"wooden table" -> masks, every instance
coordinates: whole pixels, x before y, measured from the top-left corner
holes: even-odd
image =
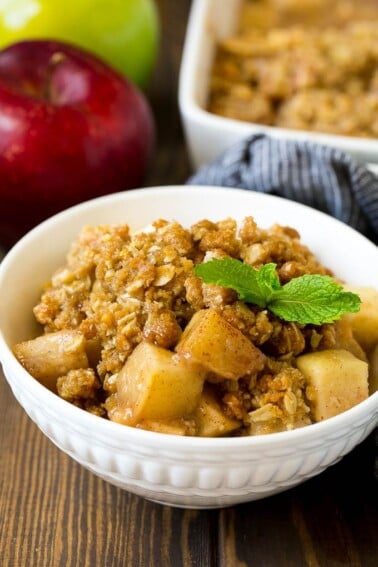
[[[197,511],[175,509],[151,503],[113,487],[89,473],[52,445],[26,416],[13,397],[2,375],[0,375],[0,567],[181,567],[205,567],[209,566],[238,567],[328,566],[373,567],[378,566],[378,528],[377,483],[374,478],[375,445],[373,435],[339,463],[317,477],[296,488],[271,498],[221,510]],[[156,155],[147,179],[147,185],[172,184],[184,182],[190,172],[177,107],[177,80],[183,39],[190,4],[189,0],[159,0],[162,25],[162,41],[160,57],[149,95],[156,117],[158,132]]]

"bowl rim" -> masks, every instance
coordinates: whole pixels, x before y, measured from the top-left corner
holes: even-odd
[[[339,437],[338,432],[344,435],[343,427],[357,423],[370,415],[372,420],[375,412],[378,423],[378,391],[370,395],[366,400],[344,412],[326,420],[296,429],[263,435],[236,437],[206,438],[191,436],[184,436],[161,433],[145,430],[117,423],[89,413],[71,404],[49,390],[28,373],[18,361],[6,341],[2,330],[0,327],[0,360],[3,364],[5,378],[13,389],[12,380],[26,384],[28,392],[41,404],[45,404],[49,412],[67,416],[72,428],[84,428],[99,437],[106,435],[110,446],[112,440],[133,442],[141,446],[158,443],[161,449],[177,449],[178,442],[184,451],[187,448],[210,451],[212,453],[224,450],[232,450],[270,448],[294,446],[299,442],[311,442],[324,435],[334,434],[335,438]],[[42,233],[47,232],[58,222],[62,222],[73,213],[79,214],[87,210],[100,207],[103,203],[133,198],[144,199],[153,193],[155,197],[158,191],[169,194],[176,190],[191,192],[218,191],[225,193],[236,192],[245,194],[246,190],[213,186],[179,185],[168,185],[129,190],[91,199],[69,208],[47,219],[35,227],[19,240],[9,251],[0,264],[0,289],[4,276],[13,260],[25,247]],[[323,212],[303,204],[273,195],[251,192],[253,199],[270,203],[285,203],[289,208],[293,207],[306,212],[316,219],[325,221],[350,233],[365,246],[371,247],[372,252],[378,254],[378,248],[369,240],[351,227]],[[16,378],[11,379],[6,376],[5,369]]]
[[[129,197],[138,200],[143,200],[150,195],[156,195],[158,191],[163,195],[177,190],[184,193],[216,191],[225,195],[231,192],[241,195],[252,195],[255,201],[276,203],[284,206],[298,209],[298,212],[312,216],[314,221],[330,223],[342,230],[353,234],[354,238],[360,240],[362,245],[370,247],[372,251],[378,252],[378,247],[364,235],[344,222],[323,211],[297,201],[279,195],[249,190],[242,187],[236,187],[179,183],[175,184],[148,186],[115,192],[86,200],[71,206],[49,217],[35,226],[19,239],[6,253],[0,263],[0,283],[7,265],[18,251],[41,232],[48,230],[50,226],[62,221],[68,216],[79,214],[84,210],[95,209],[109,201],[114,201],[115,205],[119,201],[123,201]],[[271,224],[278,221],[271,220]]]

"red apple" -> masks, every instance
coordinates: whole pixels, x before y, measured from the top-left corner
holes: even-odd
[[[137,88],[107,64],[88,52],[65,43],[40,40],[32,40],[16,43],[0,52],[0,244],[7,247],[34,225],[51,215],[71,205],[102,194],[137,187],[141,184],[153,148],[154,132],[153,118],[147,101]]]

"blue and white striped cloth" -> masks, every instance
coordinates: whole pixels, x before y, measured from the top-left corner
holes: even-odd
[[[235,187],[277,195],[297,201],[327,213],[360,231],[378,244],[378,177],[347,154],[333,148],[308,142],[300,142],[273,138],[263,135],[255,135],[236,144],[211,163],[205,165],[188,180],[189,184]]]

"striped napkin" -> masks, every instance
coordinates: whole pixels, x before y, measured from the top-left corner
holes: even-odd
[[[276,139],[260,134],[241,141],[233,146],[212,162],[205,165],[186,182],[190,184],[235,187],[277,195],[297,201],[322,211],[353,227],[378,244],[378,177],[346,153],[333,148],[308,142]]]

